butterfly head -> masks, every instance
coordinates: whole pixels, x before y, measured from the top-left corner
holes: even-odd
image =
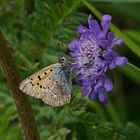
[[[60,65],[61,64],[64,71],[69,72],[70,72],[70,68],[67,62],[65,57],[60,57],[59,60]]]
[[[60,63],[62,64],[66,64],[67,62],[65,58],[64,57],[60,57],[59,60]]]

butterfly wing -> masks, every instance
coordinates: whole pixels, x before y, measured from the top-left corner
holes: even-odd
[[[37,98],[39,98],[40,92],[42,88],[45,88],[43,87],[47,84],[45,83],[46,79],[49,79],[52,74],[53,69],[53,65],[51,65],[42,69],[36,73],[28,77],[24,80],[22,81],[19,87],[20,89],[21,90],[27,94],[28,94]],[[57,64],[56,65],[57,67]]]
[[[53,87],[49,90],[48,94],[40,94],[43,96],[41,97],[44,102],[53,106],[61,106],[70,102],[72,91],[72,84],[70,78],[67,79],[65,72],[66,71],[59,70],[58,74],[56,78],[55,80],[54,78],[54,86],[51,86]]]
[[[60,63],[56,63],[45,68],[34,74],[22,81],[19,88],[24,92],[29,95],[33,96],[37,98],[41,98],[44,102],[52,106],[60,106],[70,102],[71,97],[71,93],[72,89],[70,77],[69,79],[66,79],[65,73],[62,69],[62,65]]]

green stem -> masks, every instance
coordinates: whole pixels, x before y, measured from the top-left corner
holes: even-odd
[[[4,38],[4,37],[0,30],[0,61],[1,67],[4,73],[10,88],[11,88],[13,99],[14,99],[18,114],[22,125],[26,140],[40,140],[40,137],[35,124],[35,120],[33,116],[31,107],[28,100],[27,101],[27,96],[20,91],[19,90],[20,77],[19,76],[11,54],[9,48],[8,43]]]
[[[102,123],[105,123],[107,120],[105,113],[103,109],[100,105],[98,105],[100,104],[95,101],[88,101],[90,100],[87,101],[89,106],[93,109],[95,109],[96,113],[98,114],[99,118]]]
[[[110,99],[109,102],[105,107],[107,112],[108,112],[109,116],[113,122],[118,124],[122,124],[122,120],[119,116],[118,113],[114,107],[113,102],[112,104]]]
[[[105,113],[103,109],[99,103],[95,101],[91,101],[87,98],[85,96],[85,101],[87,102],[88,106],[92,108],[94,111],[95,109],[95,111],[98,115],[101,122],[104,123],[105,123],[105,122],[107,119]],[[77,94],[78,97],[81,97],[81,93],[79,91]]]
[[[65,17],[72,13],[73,10],[77,7],[80,2],[80,0],[78,0],[72,5],[73,6],[69,8],[62,16],[56,23],[55,28],[56,29],[61,25],[62,25],[63,20],[64,22]]]

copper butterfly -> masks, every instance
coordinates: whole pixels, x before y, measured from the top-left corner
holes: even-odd
[[[59,58],[59,62],[48,66],[44,68],[32,75],[26,78],[26,79],[22,81],[19,87],[22,91],[31,96],[42,99],[43,102],[49,105],[54,106],[61,106],[70,102],[71,97],[72,93],[72,82],[70,77],[71,71],[70,73],[70,68],[65,58],[64,57],[60,57],[62,58]]]

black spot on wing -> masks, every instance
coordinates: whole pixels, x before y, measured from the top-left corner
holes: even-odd
[[[39,76],[38,74],[38,79],[41,80],[40,74]]]
[[[47,72],[44,72],[45,75],[47,75]]]
[[[34,79],[30,77],[28,79],[32,80]]]

